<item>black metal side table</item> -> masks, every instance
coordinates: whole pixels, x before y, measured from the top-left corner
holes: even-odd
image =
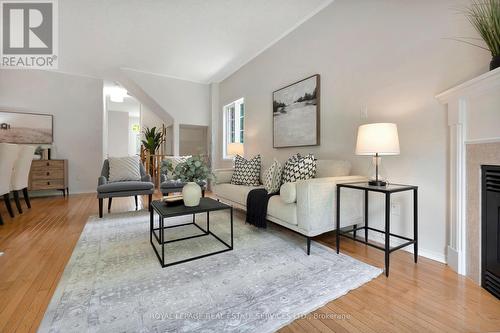
[[[390,184],[386,186],[374,186],[370,185],[366,182],[354,183],[337,184],[336,203],[336,250],[339,254],[340,242],[340,236],[354,240],[381,250],[385,252],[385,273],[388,278],[389,272],[389,257],[390,253],[397,250],[412,244],[414,245],[414,262],[417,263],[418,251],[418,187],[412,185]],[[413,191],[413,214],[414,212],[413,226],[414,232],[413,239],[399,235],[394,234],[390,232],[391,198],[391,194],[404,191]],[[343,231],[340,230],[340,216],[341,188],[349,188],[364,191],[364,207],[365,225],[361,227],[354,225],[351,230]],[[385,231],[368,226],[368,203],[369,205],[368,194],[371,191],[385,194]],[[385,243],[383,247],[368,241],[368,232],[369,230],[381,233],[385,235]],[[405,240],[406,242],[391,248],[390,245],[390,236]],[[364,240],[356,237],[357,230],[364,230]],[[353,233],[352,237],[349,233]]]

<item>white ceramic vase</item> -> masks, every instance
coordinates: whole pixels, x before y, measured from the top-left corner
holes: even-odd
[[[182,192],[184,204],[185,206],[190,207],[198,206],[200,202],[200,200],[202,196],[202,192],[201,188],[197,183],[193,182],[190,182],[183,186]]]

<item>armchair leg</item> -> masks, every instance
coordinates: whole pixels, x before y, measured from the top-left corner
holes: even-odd
[[[13,193],[14,198],[17,209],[20,215],[21,214],[23,213],[19,198],[19,192],[16,190],[14,190]]]
[[[100,198],[98,199],[99,203],[99,218],[102,218],[103,216],[103,198]]]
[[[10,199],[9,193],[5,194],[3,196],[6,208],[7,208],[9,214],[13,219],[14,217],[14,212],[13,212],[11,204]]]
[[[148,210],[151,211],[151,210],[152,194],[149,194],[148,197]]]
[[[133,196],[135,197],[135,207],[137,211],[138,208],[138,196],[137,195]]]
[[[111,196],[108,200],[108,212],[110,212],[112,203],[112,198]]]
[[[202,197],[205,197],[205,190],[202,190]]]
[[[31,206],[28,190],[29,189],[25,188],[21,191],[23,191],[23,196],[26,204],[29,209],[31,208]]]
[[[1,214],[0,215],[0,225],[3,225],[4,224],[3,221]]]
[[[310,255],[311,242],[311,238],[309,237],[307,237],[307,255]]]

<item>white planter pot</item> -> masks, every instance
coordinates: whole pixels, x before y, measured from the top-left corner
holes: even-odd
[[[202,192],[201,188],[197,183],[193,182],[190,182],[183,186],[182,193],[185,207],[186,206],[191,207],[198,206],[200,202],[200,200],[202,196]]]

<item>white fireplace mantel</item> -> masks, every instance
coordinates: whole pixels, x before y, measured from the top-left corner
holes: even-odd
[[[449,242],[447,250],[447,264],[461,275],[466,275],[466,239],[467,235],[466,228],[466,143],[472,138],[468,138],[467,122],[476,114],[480,114],[471,101],[473,99],[477,101],[485,96],[500,96],[500,68],[497,68],[439,94],[435,97],[443,104],[446,104],[448,109],[449,143],[449,162],[450,168],[449,172],[450,194],[449,206],[450,232]],[[482,138],[473,138],[476,140],[492,141],[496,140],[500,141],[500,131],[499,134]],[[500,105],[497,112],[500,116]]]

